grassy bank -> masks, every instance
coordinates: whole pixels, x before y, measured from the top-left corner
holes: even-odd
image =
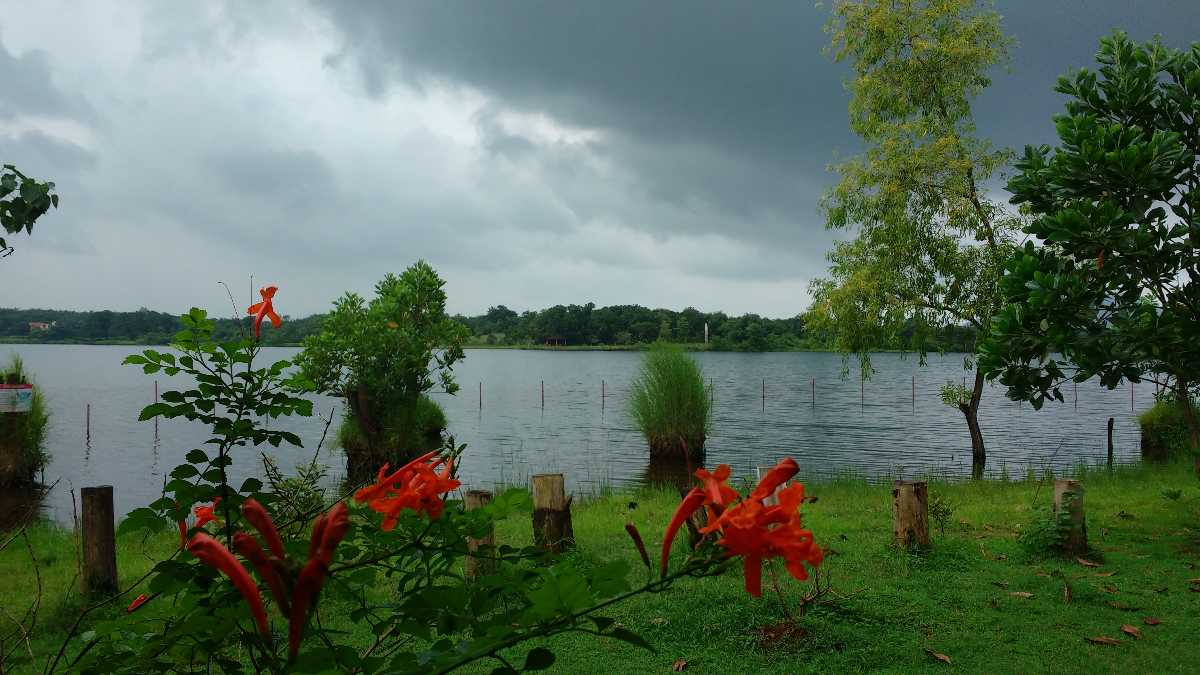
[[[754,628],[780,620],[777,601],[768,594],[758,601],[747,596],[735,570],[722,577],[686,581],[661,594],[639,597],[607,613],[657,646],[657,655],[622,644],[566,635],[550,642],[559,657],[552,673],[667,673],[678,659],[687,660],[689,673],[928,672],[956,669],[966,672],[1192,672],[1200,656],[1194,628],[1200,624],[1200,596],[1188,581],[1200,577],[1200,487],[1186,462],[1172,465],[1121,467],[1111,476],[1103,470],[1082,473],[1094,568],[1066,558],[1028,552],[1017,539],[1051,500],[1051,485],[1035,481],[930,484],[930,495],[952,506],[944,534],[934,529],[934,547],[925,554],[898,553],[890,548],[890,488],[851,479],[809,486],[816,503],[805,505],[805,522],[832,551],[825,565],[836,593],[800,620],[806,634],[772,645],[762,644]],[[622,527],[628,519],[636,523],[653,548],[679,497],[663,490],[618,491],[577,505],[574,521],[580,563],[627,556],[637,572],[642,569]],[[43,659],[73,616],[78,598],[62,592],[74,575],[73,541],[64,531],[41,525],[30,532],[40,562],[43,615],[30,648]],[[9,613],[22,613],[38,587],[23,547],[14,545],[0,553],[0,605]],[[157,541],[122,540],[120,558],[123,579],[132,580],[173,546],[169,537]],[[530,540],[527,514],[498,524],[498,542],[523,545]],[[1084,639],[1100,635],[1120,640],[1116,646],[1090,644]],[[795,598],[805,587],[785,578],[784,592]],[[1124,623],[1141,629],[1140,641],[1121,633]],[[950,657],[950,665],[936,660],[927,650]],[[494,664],[481,665],[470,672],[489,672]],[[1146,616],[1161,620],[1161,625],[1145,625]],[[12,624],[0,617],[0,627],[7,633]]]

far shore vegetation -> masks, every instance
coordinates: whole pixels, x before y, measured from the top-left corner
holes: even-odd
[[[500,304],[477,316],[455,315],[451,317],[469,329],[463,347],[571,350],[639,350],[661,341],[680,345],[687,350],[771,352],[798,351],[833,351],[837,349],[832,333],[812,328],[802,316],[778,319],[749,314],[734,317],[723,312],[702,312],[691,307],[680,311],[629,305],[598,307],[589,303],[582,305],[557,305],[543,310],[518,313]],[[45,344],[166,345],[181,328],[178,316],[144,308],[131,312],[0,308],[0,343]],[[263,346],[301,346],[306,338],[318,333],[327,313],[298,318],[288,316],[279,329],[263,332]],[[930,339],[929,350],[951,352],[971,351],[976,331],[966,326],[949,326]],[[215,318],[215,338],[227,341],[250,332],[250,319]],[[909,334],[902,332],[898,338],[875,345],[876,351],[895,351],[904,348]],[[710,331],[705,343],[705,323]]]

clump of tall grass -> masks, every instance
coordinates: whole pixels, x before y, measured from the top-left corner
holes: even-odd
[[[15,465],[6,467],[13,474],[7,478],[20,483],[32,483],[35,475],[50,460],[45,448],[49,417],[48,409],[44,396],[36,387],[33,391],[30,411],[26,414],[0,414],[0,444],[15,446],[19,452],[8,461],[16,460]],[[21,358],[14,354],[6,367],[0,367],[0,384],[32,384]]]
[[[633,382],[630,400],[630,413],[634,422],[647,440],[652,457],[697,457],[701,455],[710,425],[710,401],[699,364],[678,346],[657,344],[644,354],[639,374]]]

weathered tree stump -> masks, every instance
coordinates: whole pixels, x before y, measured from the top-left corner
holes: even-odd
[[[928,494],[927,483],[923,481],[906,481],[898,480],[893,482],[892,501],[893,525],[893,541],[895,545],[903,548],[926,547],[930,546],[930,539],[928,523]]]
[[[468,582],[494,573],[498,564],[494,556],[494,532],[489,524],[488,532],[480,538],[468,537],[466,541],[468,552],[474,553],[484,546],[487,557],[478,557],[469,554],[464,561],[464,576]],[[465,494],[465,508],[469,511],[480,509],[492,501],[493,495],[490,491],[482,490],[471,490]]]
[[[82,487],[81,492],[82,561],[83,565],[81,580],[82,590],[85,595],[108,595],[116,593],[118,582],[114,521],[113,486]]]
[[[1070,523],[1062,543],[1063,548],[1067,553],[1080,554],[1087,552],[1088,548],[1082,484],[1079,480],[1069,479],[1056,479],[1054,485],[1053,513],[1057,516],[1061,513],[1067,513],[1065,520]]]
[[[566,496],[564,478],[562,474],[542,474],[533,476],[531,480],[532,497],[534,509],[532,518],[534,544],[556,554],[574,546],[574,540],[570,509],[571,499]]]

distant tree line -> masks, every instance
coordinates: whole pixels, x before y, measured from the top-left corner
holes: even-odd
[[[834,344],[833,336],[824,331],[810,330],[802,316],[774,319],[752,314],[730,316],[723,312],[702,312],[693,308],[677,311],[630,305],[599,307],[591,303],[554,306],[540,311],[517,312],[502,305],[489,308],[483,315],[452,317],[470,329],[469,346],[536,346],[550,343],[571,346],[603,346],[634,347],[661,341],[694,345],[703,345],[705,323],[709,329],[709,348],[718,351],[793,351],[830,349]],[[0,308],[0,341],[52,343],[111,343],[166,344],[181,327],[178,316],[143,308],[132,312]],[[299,345],[304,338],[317,332],[326,314],[317,314],[302,318],[287,317],[280,329],[264,328],[261,339],[265,345]],[[952,326],[940,332],[933,346],[946,351],[972,351],[976,333],[969,328]],[[216,319],[216,339],[234,338],[241,331],[249,332],[250,317]],[[879,349],[897,349],[904,341],[899,340],[894,344],[880,344]]]
[[[154,345],[167,344],[181,328],[179,316],[142,308],[136,311],[126,312],[105,310],[97,311],[83,311],[0,308],[0,341],[14,341],[44,343],[128,343]],[[268,328],[262,331],[262,343],[269,345],[298,344],[306,336],[317,331],[323,315],[316,315],[301,319],[287,318],[279,329]],[[232,339],[240,334],[249,334],[251,317],[239,319],[230,318],[216,319],[214,337],[218,340]]]
[[[803,316],[775,319],[752,314],[730,316],[723,312],[703,312],[690,307],[680,311],[652,309],[637,305],[618,305],[598,308],[593,303],[558,305],[539,311],[516,312],[502,305],[492,307],[484,314],[472,317],[455,316],[471,330],[473,344],[502,345],[540,345],[549,343],[579,346],[629,346],[660,341],[697,345],[704,343],[706,323],[708,327],[709,348],[721,351],[790,351],[826,349],[833,345],[832,335],[808,330]],[[963,351],[973,349],[975,332],[967,328],[951,327],[941,332],[935,346],[949,351]],[[899,345],[879,345],[879,349],[889,349]]]

